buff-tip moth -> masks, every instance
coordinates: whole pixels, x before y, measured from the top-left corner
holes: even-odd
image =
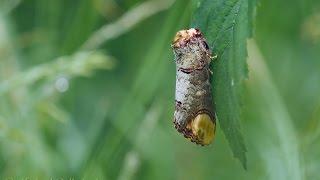
[[[211,52],[207,43],[200,30],[192,28],[191,29],[178,31],[175,36],[171,46],[172,46],[174,52],[176,65],[176,79],[175,102],[174,122],[175,128],[187,138],[196,143],[202,145],[209,145],[213,140],[215,135],[216,123],[214,109],[213,105],[212,90],[210,82],[211,74],[210,67],[209,67],[212,57]]]

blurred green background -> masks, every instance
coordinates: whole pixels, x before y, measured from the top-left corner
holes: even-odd
[[[224,135],[218,125],[216,138],[213,144],[207,147],[196,146],[177,133],[172,124],[174,105],[175,67],[170,46],[171,41],[176,31],[189,27],[194,4],[191,0],[156,0],[152,1],[132,0],[54,0],[50,1],[38,0],[0,0],[0,169],[1,179],[195,179],[320,179],[320,2],[315,0],[294,0],[290,1],[268,0],[261,0],[257,3],[255,23],[253,25],[253,39],[248,40],[248,55],[249,77],[246,81],[245,92],[243,96],[243,114],[241,125],[247,148],[247,170],[243,169],[240,162],[234,158]]]

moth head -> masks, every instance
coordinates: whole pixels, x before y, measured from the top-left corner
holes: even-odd
[[[202,32],[201,34],[200,30],[193,28],[192,28],[188,30],[181,30],[177,32],[173,40],[172,45],[173,48],[180,48],[185,46],[191,41],[195,38],[202,37]]]
[[[191,140],[196,142],[197,144],[206,145],[210,144],[213,140],[215,136],[215,130],[216,126],[215,121],[211,119],[211,118],[208,114],[204,113],[200,114],[198,114],[188,125],[191,130],[192,134],[191,136]]]
[[[177,32],[174,38],[171,46],[172,46],[175,56],[176,63],[179,68],[201,67],[204,65],[201,63],[210,63],[211,59],[211,52],[209,46],[206,41],[201,32],[197,29],[192,28],[188,30],[182,30]]]

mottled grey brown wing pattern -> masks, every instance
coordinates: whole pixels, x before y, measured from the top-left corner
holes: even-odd
[[[182,30],[177,33],[173,41],[172,46],[174,52],[176,65],[176,80],[175,103],[174,124],[176,129],[191,141],[201,145],[207,145],[211,143],[215,135],[216,122],[213,104],[212,91],[210,82],[211,72],[209,68],[212,56],[208,45],[200,30],[192,28],[188,30]]]

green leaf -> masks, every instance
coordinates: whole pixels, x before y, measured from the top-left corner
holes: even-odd
[[[203,32],[214,55],[217,55],[217,59],[213,60],[213,79],[212,83],[216,113],[221,127],[228,141],[234,155],[234,156],[240,160],[244,168],[246,168],[246,148],[240,128],[241,112],[241,96],[243,88],[243,81],[247,76],[247,68],[246,59],[247,55],[246,48],[246,41],[250,34],[251,29],[249,20],[253,11],[249,9],[249,0],[201,0],[194,4],[198,7],[195,12],[191,26],[199,29]]]

